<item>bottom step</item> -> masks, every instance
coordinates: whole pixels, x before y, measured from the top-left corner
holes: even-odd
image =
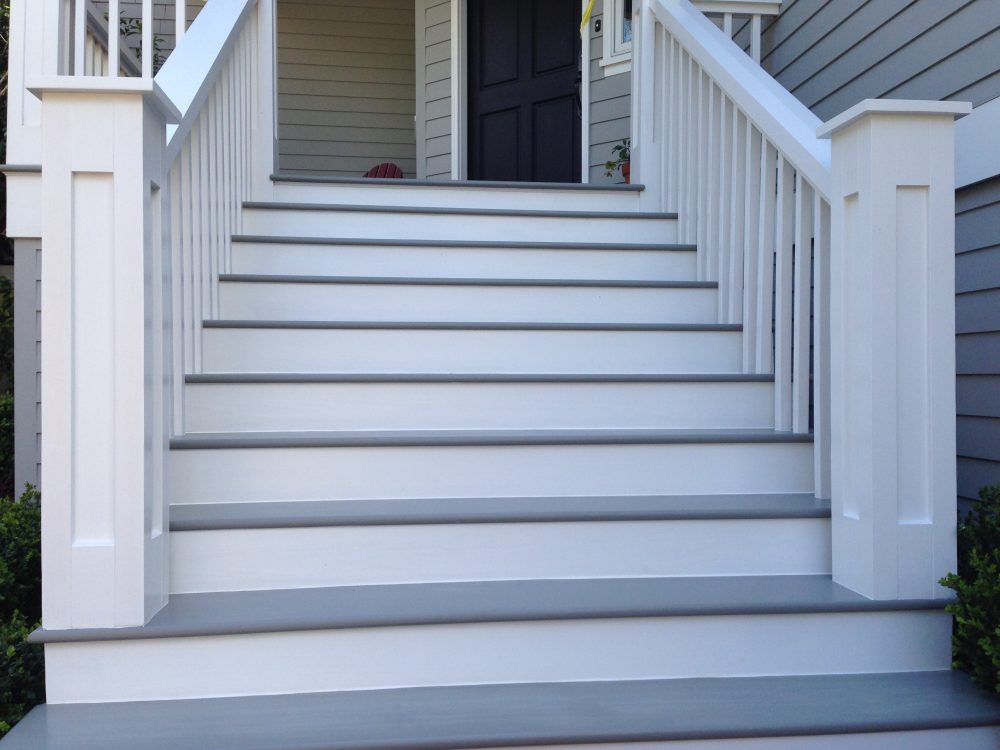
[[[486,685],[133,703],[56,705],[38,707],[1,742],[2,750],[245,750],[252,747],[271,750],[458,750],[462,748],[588,745],[620,746],[629,743],[662,743],[673,750],[688,748],[904,748],[911,750],[996,748],[1000,739],[1000,701],[975,688],[961,673],[942,671],[891,674]]]

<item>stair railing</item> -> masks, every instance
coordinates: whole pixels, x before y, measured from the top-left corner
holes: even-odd
[[[829,342],[830,144],[816,137],[821,121],[757,65],[714,24],[686,0],[648,0],[649,23],[638,23],[636,41],[639,75],[635,107],[638,179],[651,190],[661,209],[678,212],[681,241],[699,245],[698,277],[719,282],[719,322],[743,324],[743,371],[774,375],[774,426],[779,430],[815,434],[817,495],[829,498]]]
[[[831,499],[833,580],[875,599],[948,597],[937,581],[955,565],[955,534],[954,117],[972,111],[968,102],[865,100],[824,125],[688,0],[644,0],[637,4],[633,28],[633,178],[646,185],[649,207],[678,212],[680,241],[698,244],[698,278],[719,283],[718,321],[743,325],[743,371],[774,375],[774,428],[813,436],[815,495]]]
[[[693,0],[694,6],[715,22],[727,37],[731,38],[743,47],[755,62],[760,62],[762,41],[762,18],[777,16],[781,8],[781,0]],[[736,25],[742,20],[742,25]]]
[[[230,269],[231,234],[241,231],[241,208],[253,184],[260,184],[261,141],[270,141],[270,52],[272,4],[248,0],[210,1],[154,79],[146,56],[142,77],[62,75],[40,76],[27,85],[42,101],[42,243],[46,265],[42,281],[42,399],[42,471],[47,501],[43,510],[43,618],[46,629],[142,626],[165,604],[169,595],[169,441],[182,428],[183,376],[201,368],[201,320],[218,317],[218,275]],[[113,33],[109,59],[116,59]]]

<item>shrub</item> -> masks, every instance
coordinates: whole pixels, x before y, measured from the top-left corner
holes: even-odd
[[[957,598],[946,610],[954,616],[953,641],[953,666],[969,673],[975,682],[1000,694],[1000,484],[980,490],[980,499],[959,526],[958,537],[958,573],[946,576],[940,583],[956,592]]]
[[[8,278],[0,275],[0,391],[8,391],[13,389],[14,383],[14,295],[13,286]]]
[[[13,394],[9,392],[4,393],[0,392],[0,498],[10,498],[14,496],[14,401]]]
[[[41,646],[27,643],[27,636],[39,625],[41,610],[40,517],[39,494],[29,486],[19,500],[0,498],[0,738],[33,706],[44,701],[43,650]]]

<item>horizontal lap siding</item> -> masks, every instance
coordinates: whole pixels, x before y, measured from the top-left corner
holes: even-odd
[[[452,71],[451,48],[451,21],[452,9],[450,0],[420,0],[417,4],[417,63],[422,69],[423,75],[418,77],[417,106],[419,148],[418,157],[422,162],[419,166],[418,175],[430,179],[450,179],[452,166],[451,143],[451,88]]]
[[[597,2],[589,25],[590,43],[590,119],[589,178],[591,183],[613,183],[624,182],[619,172],[612,177],[606,177],[604,164],[613,158],[611,150],[615,144],[630,136],[631,86],[631,72],[605,76],[600,63],[603,56],[603,35],[594,32],[595,22],[599,19],[603,20],[602,2]]]
[[[358,176],[382,161],[398,163],[407,178],[416,174],[414,6],[412,0],[278,0],[278,52],[279,164],[283,172]]]
[[[957,407],[958,415],[959,495],[966,498],[975,497],[982,486],[1000,482],[1000,177],[965,188],[957,192],[956,248]]]
[[[165,59],[176,45],[176,2],[172,0],[155,0],[153,4],[153,15],[154,21],[153,32],[161,58]],[[142,0],[123,0],[120,4],[120,16],[130,19],[142,19]],[[186,0],[186,17],[187,27],[192,23],[206,0]],[[93,3],[99,11],[106,15],[108,10],[108,0],[97,0]],[[128,44],[134,49],[139,46],[140,38],[137,34],[127,39]]]
[[[1000,2],[989,0],[792,0],[783,4],[781,15],[766,26],[763,41],[763,66],[824,121],[866,98],[891,98],[971,101],[977,106],[1000,96]]]

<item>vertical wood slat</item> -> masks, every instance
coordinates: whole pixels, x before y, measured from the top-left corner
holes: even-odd
[[[761,16],[755,13],[751,18],[751,56],[753,60],[759,64],[761,62],[762,50],[762,29]]]
[[[696,94],[697,67],[692,57],[686,53],[687,73],[684,94],[687,100],[687,121],[685,137],[682,147],[684,151],[685,184],[685,234],[684,241],[689,244],[694,244],[697,240],[697,231],[696,227],[698,202],[695,163],[697,155],[697,129],[699,118],[699,109]]]
[[[666,163],[663,171],[668,177],[667,193],[668,195],[667,210],[679,213],[681,207],[679,198],[681,179],[681,173],[678,149],[678,141],[681,136],[682,116],[681,82],[682,78],[682,59],[679,53],[679,49],[673,37],[664,30],[668,47],[667,55],[670,62],[670,68],[667,86],[667,95],[670,99],[669,110],[669,119],[665,121],[667,129]],[[683,230],[679,229],[678,234],[682,237]]]
[[[795,176],[793,167],[783,156],[779,156],[777,178],[777,205],[775,226],[774,337],[775,383],[775,428],[782,431],[790,431],[792,426],[792,371],[791,352],[792,318],[793,253],[796,203],[794,190]]]
[[[813,355],[814,367],[813,371],[815,492],[817,498],[826,499],[831,498],[831,394],[830,385],[831,369],[830,346],[830,249],[831,205],[815,190],[814,199],[814,259],[814,272]]]
[[[793,298],[792,367],[793,394],[792,399],[792,431],[803,435],[809,432],[810,363],[812,254],[813,214],[813,188],[800,175],[796,174],[795,217],[794,279]]]
[[[119,0],[109,0],[108,7],[108,74],[112,77],[118,77],[121,65],[120,32],[120,4]]]
[[[180,44],[186,32],[186,0],[175,0],[175,47]]]
[[[671,76],[673,64],[669,53],[668,36],[666,30],[657,24],[654,28],[657,49],[655,57],[658,61],[655,80],[655,90],[659,103],[659,108],[654,113],[654,121],[655,133],[659,142],[659,158],[658,175],[660,183],[659,187],[661,210],[667,211],[672,204],[673,195],[670,191],[670,181],[668,176],[669,160],[669,130],[661,126],[671,120],[671,103],[669,95]],[[661,127],[655,127],[658,123]]]
[[[183,254],[180,250],[183,234],[183,221],[182,214],[183,188],[181,170],[183,151],[171,167],[169,176],[170,196],[170,233],[171,245],[170,260],[171,296],[171,342],[172,398],[173,404],[171,430],[173,434],[181,434],[183,430],[183,399],[185,364],[185,335],[182,281],[182,260]]]
[[[747,139],[746,132],[750,121],[734,107],[731,140],[733,144],[729,183],[732,191],[729,223],[730,233],[728,245],[729,249],[729,268],[727,274],[730,280],[727,301],[727,310],[726,323],[742,323],[743,296],[745,283],[743,275],[747,185],[743,170],[746,166]]]
[[[744,239],[744,279],[745,283],[743,302],[743,372],[752,373],[759,372],[757,361],[757,342],[759,334],[758,303],[759,288],[758,283],[758,271],[762,249],[760,242],[762,180],[764,176],[762,164],[762,148],[763,136],[748,119],[746,135],[746,153]]]
[[[72,42],[73,46],[72,63],[72,73],[78,76],[86,74],[86,35],[87,31],[86,8],[86,0],[76,0],[73,9]],[[111,0],[111,2],[117,4],[117,0]]]
[[[773,373],[772,307],[774,283],[775,218],[777,181],[777,149],[764,138],[761,158],[760,219],[758,252],[757,347],[756,352],[757,364],[756,373]]]
[[[154,25],[153,0],[143,0],[142,5],[142,49],[143,51],[141,63],[142,67],[142,76],[145,78],[152,78],[154,74],[154,60],[155,56],[154,43]]]
[[[710,128],[709,103],[709,88],[710,82],[699,65],[697,82],[699,101],[699,113],[697,130],[698,142],[697,146],[698,164],[696,171],[698,206],[696,211],[698,276],[698,280],[706,280],[708,276],[708,259],[710,252],[707,245],[708,181],[710,147],[708,133]]]
[[[731,323],[728,301],[732,290],[733,280],[729,272],[731,263],[730,232],[729,220],[732,213],[732,172],[734,147],[732,122],[735,114],[735,104],[720,89],[720,131],[719,135],[720,145],[718,208],[718,227],[717,240],[719,251],[717,310],[717,320],[722,323]]]

